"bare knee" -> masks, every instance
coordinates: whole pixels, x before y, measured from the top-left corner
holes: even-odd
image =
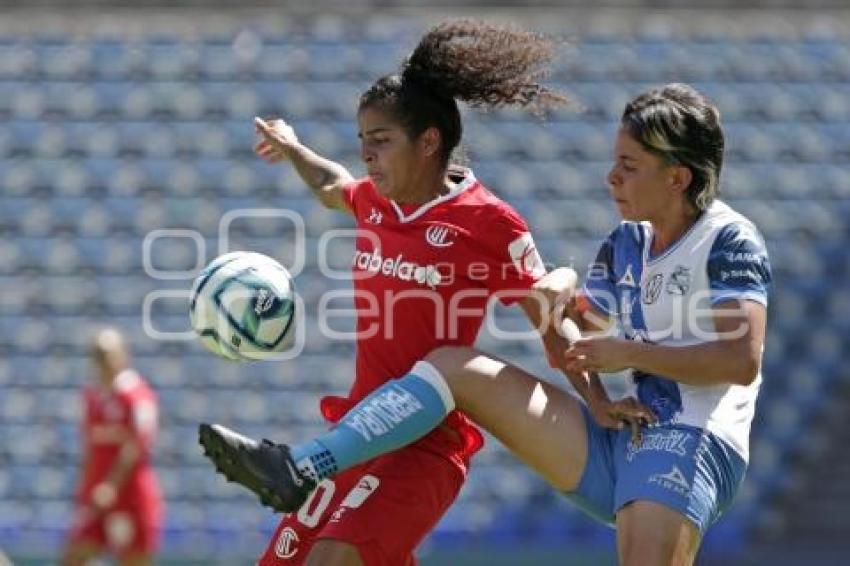
[[[431,351],[424,359],[438,371],[447,385],[458,406],[463,406],[468,401],[480,393],[479,386],[474,378],[480,373],[474,361],[480,357],[480,353],[470,347],[448,346],[442,346]]]
[[[428,353],[424,360],[433,365],[447,380],[458,374],[468,361],[475,355],[475,351],[468,347],[452,346],[441,346]]]
[[[363,566],[363,562],[356,546],[342,541],[330,539],[321,539],[317,541],[308,554],[305,566]]]
[[[674,564],[673,560],[675,543],[667,533],[659,532],[661,529],[634,529],[618,535],[621,539],[619,545],[621,564],[625,566],[650,566],[655,565],[660,566]]]
[[[617,515],[617,538],[620,563],[626,566],[642,566],[647,565],[668,566],[691,566],[694,562],[701,538],[699,530],[692,522],[678,512],[659,504],[647,501],[637,501],[626,506]]]

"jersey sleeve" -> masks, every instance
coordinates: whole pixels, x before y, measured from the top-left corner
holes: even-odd
[[[486,239],[490,242],[489,273],[486,283],[490,292],[496,295],[503,304],[510,305],[521,299],[546,272],[544,264],[525,220],[515,211],[506,205],[501,205],[498,216],[486,222]]]
[[[343,199],[346,205],[357,218],[357,206],[359,201],[363,199],[364,193],[363,187],[368,183],[368,177],[354,180],[345,185],[342,189]]]
[[[154,442],[158,426],[158,409],[156,397],[152,394],[129,396],[127,398],[128,412],[129,417],[127,423],[132,437],[142,446],[144,450],[150,450]]]
[[[605,239],[601,245],[594,261],[589,267],[581,293],[593,307],[609,316],[615,315],[617,310],[616,299],[616,280],[614,268],[614,249],[619,230],[618,228]]]
[[[726,226],[718,233],[708,257],[707,269],[711,294],[711,305],[730,299],[748,299],[767,306],[767,293],[771,278],[771,269],[767,252],[763,239],[754,227],[741,223],[734,223]]]

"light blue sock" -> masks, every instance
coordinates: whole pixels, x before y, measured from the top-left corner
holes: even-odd
[[[347,413],[333,429],[314,440],[292,446],[291,454],[300,471],[316,480],[326,478],[356,465],[414,442],[438,426],[454,408],[454,400],[444,378],[431,363],[420,361],[412,369],[410,373],[401,378],[387,382],[358,403]]]

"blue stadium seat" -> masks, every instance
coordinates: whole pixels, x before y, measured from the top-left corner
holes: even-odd
[[[149,42],[141,48],[146,64],[147,70],[155,80],[175,80],[180,79],[197,71],[199,66],[200,54],[197,46],[176,39],[171,41],[157,41]]]
[[[99,110],[99,114],[112,117],[124,116],[126,108],[128,117],[137,114],[137,118],[147,113],[147,103],[139,96],[143,91],[136,88],[130,82],[120,81],[98,81],[93,84]]]
[[[0,79],[5,80],[13,80],[24,79],[35,71],[36,65],[36,57],[31,45],[22,41],[14,41],[14,42],[0,44]]]
[[[239,65],[236,52],[232,44],[204,43],[198,57],[197,65],[201,74],[209,80],[232,78],[238,71]]]
[[[242,121],[247,124],[250,124],[254,116],[261,115],[261,102],[259,97],[253,88],[253,84],[248,84],[243,86],[237,85],[229,85],[227,94],[222,95],[224,107],[228,116],[232,119],[237,119]]]
[[[93,41],[91,46],[92,58],[92,70],[99,78],[108,79],[124,79],[139,69],[143,56],[143,52],[139,50],[137,45],[117,39],[98,38]]]
[[[344,73],[348,75],[349,80],[355,80],[361,89],[365,89],[370,84],[379,77],[397,72],[399,63],[404,55],[397,45],[378,42],[374,43],[363,43],[350,47],[348,57],[352,60],[353,68]],[[337,75],[337,79],[346,77]]]

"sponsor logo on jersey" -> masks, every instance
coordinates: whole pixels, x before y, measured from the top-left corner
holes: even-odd
[[[692,437],[691,433],[673,429],[667,431],[644,434],[640,443],[629,443],[626,456],[627,461],[631,462],[637,454],[649,451],[660,452],[664,452],[684,457],[688,452],[688,443]]]
[[[545,274],[545,267],[530,233],[526,232],[509,244],[508,247],[509,254],[518,272],[534,276],[539,277]]]
[[[442,276],[435,265],[422,265],[405,260],[403,254],[399,254],[394,258],[384,258],[379,248],[371,252],[356,250],[352,262],[352,267],[363,271],[395,278],[405,281],[413,281],[419,284],[434,288],[442,282]]]
[[[632,267],[629,263],[624,274],[616,284],[630,287],[637,287],[634,277],[632,273]]]
[[[380,480],[375,475],[367,474],[362,477],[357,484],[346,496],[340,505],[341,507],[352,508],[358,508],[376,491],[380,484]]]
[[[298,546],[299,538],[295,530],[290,527],[285,527],[278,537],[275,547],[275,553],[279,558],[286,559],[292,558],[298,551]]]
[[[757,263],[761,263],[763,258],[760,254],[749,252],[725,252],[724,255],[727,261],[730,262]]]
[[[417,398],[401,387],[395,385],[386,391],[375,396],[361,405],[357,410],[349,413],[341,423],[350,427],[362,436],[365,441],[370,442],[375,438],[384,435],[403,420],[425,408]]]
[[[691,268],[681,265],[677,265],[674,270],[670,275],[667,282],[666,289],[668,294],[683,296],[687,293],[690,287],[692,277],[691,276]]]
[[[762,286],[763,282],[763,279],[761,275],[753,270],[743,269],[741,270],[724,270],[720,273],[722,283],[730,279],[737,279],[747,281],[751,281]]]
[[[653,276],[646,285],[643,291],[643,295],[642,299],[644,304],[653,304],[658,298],[662,289],[663,279],[664,278],[663,273],[658,273]]]
[[[649,477],[648,483],[652,484],[656,484],[663,488],[671,490],[680,495],[687,495],[690,491],[690,486],[684,475],[678,467],[674,465],[669,473],[661,474],[655,474]]]
[[[454,240],[452,238],[457,235],[456,230],[444,225],[435,224],[428,227],[425,234],[427,243],[438,248],[448,247],[454,244]]]

